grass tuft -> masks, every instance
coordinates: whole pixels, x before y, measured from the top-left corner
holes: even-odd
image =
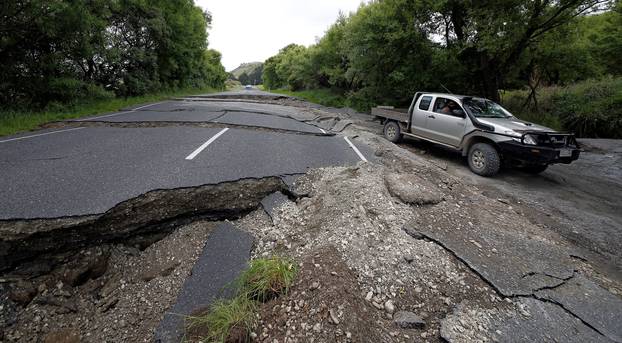
[[[197,332],[201,342],[229,342],[248,341],[250,333],[256,324],[257,301],[267,301],[287,292],[292,285],[297,272],[297,267],[293,261],[279,257],[262,258],[251,261],[250,266],[237,280],[237,296],[230,300],[221,300],[215,303],[206,314],[198,316],[191,316],[186,319],[188,332]]]
[[[287,293],[293,282],[297,271],[297,267],[292,260],[276,257],[264,258],[254,260],[246,271],[241,276],[239,280],[242,294],[243,292],[249,298],[264,302],[274,298],[283,293]]]
[[[244,296],[239,296],[230,300],[221,300],[215,303],[207,314],[202,316],[192,316],[187,318],[187,326],[189,331],[196,329],[207,329],[207,336],[201,338],[201,342],[212,343],[221,342],[225,342],[242,338],[248,339],[251,331],[255,324],[255,318],[256,307],[255,303]],[[238,337],[229,337],[234,335]]]

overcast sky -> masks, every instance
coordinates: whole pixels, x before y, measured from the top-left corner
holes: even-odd
[[[263,61],[278,52],[278,50],[291,43],[307,45],[315,43],[316,37],[321,37],[329,26],[335,21],[340,10],[346,13],[356,10],[362,1],[358,0],[194,0],[198,5],[211,12],[213,17],[212,28],[209,33],[209,42],[210,48],[220,51],[223,56],[223,63],[227,71],[231,71],[243,62]]]

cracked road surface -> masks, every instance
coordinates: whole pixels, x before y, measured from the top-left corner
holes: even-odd
[[[296,108],[268,104],[212,103],[205,105],[198,102],[170,101],[143,106],[136,110],[126,111],[80,120],[85,124],[91,121],[123,123],[144,122],[213,122],[217,117],[220,124],[234,123],[248,128],[228,130],[190,159],[185,159],[219,132],[220,128],[176,126],[139,128],[133,127],[89,127],[31,133],[17,137],[5,137],[0,140],[0,164],[4,173],[0,183],[0,219],[52,218],[103,213],[118,203],[152,190],[197,186],[241,179],[304,173],[310,168],[357,163],[359,158],[342,136],[322,135],[322,129],[292,118],[314,119],[313,115],[298,113]],[[285,129],[297,134],[253,130],[254,126],[270,129]],[[371,155],[367,147],[359,146],[364,155]]]
[[[594,142],[582,163],[551,168],[538,178],[506,172],[497,179],[480,179],[461,174],[461,163],[387,142],[368,116],[345,109],[329,109],[289,98],[252,91],[186,98],[147,105],[75,121],[52,123],[44,130],[0,139],[1,192],[0,213],[0,328],[0,341],[58,341],[57,337],[80,337],[85,341],[146,341],[177,342],[184,332],[178,313],[189,314],[205,309],[251,257],[279,255],[294,259],[302,270],[290,292],[260,306],[257,327],[253,328],[257,341],[376,342],[622,342],[622,283],[617,275],[593,257],[598,254],[619,256],[618,196],[619,152],[598,144],[615,145],[620,142]],[[603,213],[608,220],[594,220]]]

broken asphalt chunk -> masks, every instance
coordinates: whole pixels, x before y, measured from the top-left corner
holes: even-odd
[[[451,343],[458,342],[491,341],[498,342],[558,342],[573,343],[596,342],[612,342],[612,341],[578,320],[562,308],[552,303],[540,301],[532,298],[521,298],[514,303],[516,305],[497,309],[485,309],[468,301],[464,301],[458,305],[452,313],[442,320],[440,332],[442,338]]]
[[[390,194],[407,204],[422,205],[431,205],[440,203],[443,199],[443,194],[441,190],[433,184],[415,174],[393,173],[389,173],[384,176],[385,184]]]
[[[565,282],[563,285],[552,289],[547,289],[536,292],[536,298],[543,299],[559,304],[565,309],[591,326],[605,336],[617,342],[622,342],[622,300],[618,297],[591,281],[582,276],[577,276]]]
[[[228,222],[224,222],[214,229],[209,236],[202,253],[193,268],[190,276],[185,282],[175,304],[167,311],[155,332],[155,341],[159,343],[170,343],[183,341],[185,317],[207,308],[219,298],[229,298],[235,294],[234,282],[247,265],[253,245],[253,237],[249,234],[236,228]]]

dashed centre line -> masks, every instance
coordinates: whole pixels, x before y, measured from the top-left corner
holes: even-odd
[[[206,148],[217,139],[227,131],[229,130],[229,128],[225,128],[212,137],[207,141],[185,158],[187,160],[192,160]]]
[[[349,140],[347,136],[344,136],[345,141],[346,141],[349,145],[356,153],[362,161],[367,162],[369,161],[365,158],[365,157],[353,143]]]

